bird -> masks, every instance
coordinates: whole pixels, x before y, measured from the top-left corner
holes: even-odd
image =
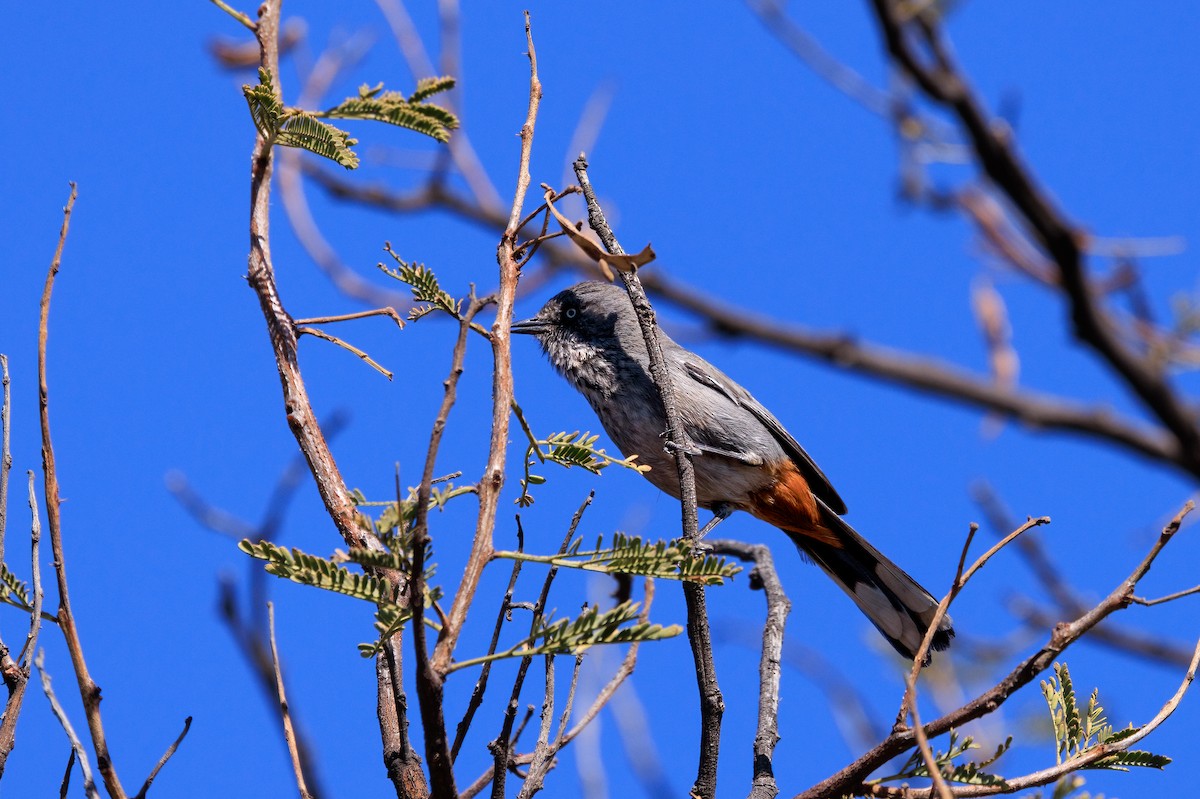
[[[899,654],[914,659],[939,604],[918,582],[880,552],[842,518],[847,506],[817,464],[770,411],[727,375],[659,330],[658,337],[672,383],[689,453],[693,456],[697,505],[715,513],[703,533],[736,511],[743,511],[782,530],[805,557],[813,562],[843,590]],[[512,324],[510,332],[535,336],[553,368],[587,399],[611,440],[624,455],[650,467],[643,475],[657,488],[678,499],[681,492],[674,453],[665,445],[666,415],[659,391],[651,376],[643,333],[626,290],[613,284],[587,280],[564,290],[549,299],[534,317]],[[950,616],[944,614],[931,640],[932,650],[946,649],[955,633]]]

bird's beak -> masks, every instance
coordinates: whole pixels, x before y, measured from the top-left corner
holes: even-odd
[[[522,334],[539,335],[550,331],[552,327],[551,324],[535,316],[531,318],[511,324],[510,331],[513,333]]]

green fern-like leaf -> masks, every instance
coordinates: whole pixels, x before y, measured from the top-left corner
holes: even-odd
[[[968,752],[979,748],[970,735],[959,738],[958,730],[950,729],[947,750],[934,750],[933,760],[941,775],[948,781],[962,784],[995,786],[1001,788],[1009,787],[1004,778],[984,770],[994,763],[1011,747],[1012,741],[1011,737],[998,747],[995,753],[984,761],[959,763],[954,762]],[[921,753],[915,749],[896,774],[876,780],[880,782],[905,781],[919,777],[929,777],[930,773]]]
[[[375,628],[379,634],[378,638],[370,643],[362,643],[358,645],[358,650],[361,656],[365,658],[373,657],[383,648],[384,642],[404,626],[412,619],[413,615],[411,606],[401,606],[389,603],[380,606],[375,615]],[[427,609],[442,598],[443,593],[440,587],[427,585],[425,593],[425,605]]]
[[[428,77],[419,80],[415,91],[408,98],[408,103],[418,103],[435,94],[451,90],[456,85],[455,78],[448,76]]]
[[[399,258],[395,253],[390,253],[399,265],[397,269],[393,270],[381,266],[384,272],[390,276],[410,286],[415,301],[429,304],[433,307],[421,311],[416,317],[411,312],[409,317],[412,321],[425,315],[436,308],[455,316],[460,314],[461,302],[442,289],[434,272],[423,264],[412,264]]]
[[[710,555],[703,558],[692,558],[690,546],[682,541],[644,541],[640,538],[616,532],[609,547],[603,546],[603,540],[598,538],[595,549],[583,550],[581,537],[573,540],[564,553],[556,555],[539,555],[515,551],[501,551],[494,553],[495,557],[548,564],[559,567],[609,574],[641,575],[667,579],[695,582],[704,585],[719,585],[741,571],[742,567],[726,558]]]
[[[348,169],[355,169],[359,164],[359,158],[352,148],[357,142],[349,133],[324,122],[305,112],[297,112],[284,120],[275,142],[281,145],[301,148],[320,156],[330,159]]]
[[[0,600],[7,601],[11,604],[18,604],[26,609],[32,609],[33,606],[28,584],[10,571],[6,564],[0,563]]]
[[[454,81],[448,78],[437,78],[419,82],[416,92],[408,98],[398,92],[385,92],[381,83],[375,87],[361,86],[358,97],[351,97],[324,112],[322,116],[333,118],[374,120],[406,128],[424,134],[442,142],[449,141],[450,131],[458,127],[457,117],[449,110],[433,104],[421,102],[425,97],[453,87]]]
[[[273,77],[269,69],[258,68],[259,85],[243,85],[243,92],[248,104],[255,127],[266,139],[274,139],[280,128],[284,113],[284,108],[276,94],[273,84]]]
[[[265,568],[268,573],[305,585],[309,585],[374,603],[386,602],[391,597],[391,589],[387,581],[369,575],[353,572],[327,559],[306,553],[296,548],[288,549],[265,541],[253,542],[244,538],[239,544],[239,549],[253,557],[267,562]]]
[[[596,475],[609,466],[615,465],[641,472],[649,471],[649,467],[636,462],[636,454],[622,460],[609,455],[605,450],[595,446],[600,436],[584,432],[557,432],[539,440],[525,427],[529,442],[525,462],[525,478],[521,481],[522,493],[515,501],[522,507],[532,505],[534,501],[528,490],[530,486],[545,483],[544,477],[531,474],[530,469],[538,462],[554,462],[566,468],[578,466]]]
[[[1096,761],[1087,768],[1127,771],[1132,767],[1137,767],[1162,769],[1173,761],[1170,757],[1139,750],[1125,750]]]
[[[407,497],[399,502],[393,501],[385,504],[385,509],[376,522],[376,529],[385,539],[397,530],[413,521],[415,517],[417,505],[417,487],[409,487]],[[431,510],[441,510],[452,500],[460,496],[476,493],[478,489],[473,485],[456,485],[452,483],[432,486],[429,506]]]
[[[1094,752],[1097,747],[1119,744],[1139,732],[1140,728],[1129,727],[1115,731],[1106,721],[1097,690],[1093,691],[1083,716],[1079,711],[1071,678],[1066,664],[1054,663],[1055,676],[1041,683],[1050,710],[1056,741],[1056,753],[1059,763]],[[1172,761],[1169,757],[1139,750],[1120,750],[1081,767],[1091,769],[1127,770],[1131,767],[1162,768]]]
[[[524,654],[575,654],[594,645],[627,643],[635,641],[657,640],[678,635],[683,629],[677,625],[665,626],[649,623],[631,623],[637,619],[639,603],[627,601],[603,613],[596,607],[587,607],[573,620],[564,618],[546,625],[528,640]]]

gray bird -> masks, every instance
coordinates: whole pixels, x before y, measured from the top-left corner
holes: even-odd
[[[910,576],[875,549],[840,517],[847,507],[819,467],[773,415],[746,390],[702,358],[658,332],[674,388],[681,420],[692,447],[698,504],[716,514],[706,531],[735,510],[743,510],[783,530],[803,552],[837,583],[897,651],[911,660],[929,627],[938,602]],[[626,457],[636,454],[640,462],[652,468],[644,475],[660,489],[677,498],[681,495],[674,456],[664,448],[666,420],[661,398],[649,372],[649,360],[641,330],[626,291],[612,284],[585,281],[555,295],[533,318],[512,325],[511,332],[535,335],[553,367],[587,398],[611,439]],[[954,634],[951,619],[945,616],[932,640],[932,649],[945,650]]]

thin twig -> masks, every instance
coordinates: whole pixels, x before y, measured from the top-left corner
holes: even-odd
[[[11,423],[11,395],[8,357],[0,352],[0,386],[2,386],[3,400],[0,409],[0,563],[4,563],[6,523],[7,519],[8,491],[10,472],[13,462],[10,443]]]
[[[451,760],[456,760],[476,712],[482,703],[493,661],[489,660],[484,662],[462,719],[457,726],[455,738],[451,750]],[[492,635],[486,654],[490,656],[496,652],[500,636],[505,620],[510,617],[512,601],[517,580],[523,564],[522,560],[514,560],[509,582],[498,612]],[[524,533],[519,514],[516,518],[517,534],[517,552],[524,552]]]
[[[31,537],[32,603],[29,632],[17,662],[13,662],[5,649],[3,669],[4,680],[8,688],[8,696],[0,723],[0,776],[2,776],[9,756],[15,745],[15,733],[30,675],[32,661],[39,637],[44,596],[41,577],[40,555],[41,526],[38,514],[34,482],[36,477],[31,469],[28,473],[28,501],[31,514]]]
[[[621,271],[620,276],[628,292],[641,329],[649,359],[650,374],[660,394],[665,410],[667,443],[675,458],[679,478],[683,537],[694,547],[698,547],[697,502],[694,469],[689,452],[692,445],[682,424],[668,368],[658,338],[654,312],[636,273]],[[683,586],[688,618],[687,628],[694,659],[701,710],[701,735],[697,775],[691,793],[703,799],[715,796],[720,742],[720,729],[724,706],[716,675],[703,587],[686,581]],[[598,203],[587,172],[588,162],[582,153],[574,163],[574,170],[587,202],[589,224],[609,252],[615,255],[624,253],[607,222]]]
[[[393,379],[393,373],[374,360],[364,351],[339,338],[324,332],[317,328],[297,326],[295,332],[297,336],[307,334],[328,341],[353,353],[366,363],[389,379]]]
[[[394,308],[390,306],[346,314],[300,319],[293,320],[295,324],[299,326],[317,324],[324,324],[359,319],[376,316],[387,316],[397,323],[398,327],[403,328],[405,323]]]
[[[751,545],[729,540],[708,540],[706,545],[715,554],[728,554],[754,564],[750,577],[750,587],[763,589],[768,612],[763,627],[759,673],[758,720],[753,749],[753,771],[750,799],[773,799],[778,793],[773,771],[772,758],[775,747],[779,740],[778,727],[778,712],[785,624],[792,605],[776,572],[769,547],[761,545]]]
[[[910,715],[916,703],[915,687],[920,676],[921,669],[925,666],[933,638],[949,607],[971,578],[998,552],[1032,528],[1050,523],[1050,517],[1030,518],[982,554],[964,573],[963,567],[969,547],[979,526],[972,523],[962,549],[955,578],[948,592],[940,602],[929,622],[930,626],[914,656],[900,710],[897,715],[895,729],[902,728],[906,717]]]
[[[67,764],[60,786],[60,799],[66,799],[69,790],[71,774],[73,770],[76,761],[75,750],[72,746]]]
[[[1011,611],[1029,625],[1042,628],[1052,628],[1061,618],[1076,618],[1086,612],[1088,606],[1079,595],[1063,578],[1037,536],[1025,535],[1015,542],[1017,550],[1057,606],[1054,610],[1045,610],[1023,596],[1013,597],[1008,602]],[[1191,658],[1191,648],[1108,620],[1094,629],[1085,641],[1094,645],[1100,645],[1142,659],[1152,659],[1174,666],[1185,667]],[[972,487],[972,495],[996,530],[1008,530],[1014,527],[1010,514],[988,484],[981,482]],[[1131,597],[1131,602],[1139,604],[1139,597]]]
[[[494,549],[493,535],[504,476],[513,390],[510,332],[519,271],[514,253],[517,235],[515,227],[520,219],[526,193],[530,182],[529,167],[535,126],[542,93],[529,15],[525,13],[525,29],[530,65],[529,102],[525,121],[520,131],[521,147],[518,177],[508,224],[498,246],[499,280],[496,316],[490,331],[494,362],[492,388],[492,423],[488,460],[479,483],[479,511],[470,554],[440,637],[431,660],[432,670],[444,674],[449,666],[468,611],[473,601],[483,569],[490,560]]]
[[[146,778],[146,780],[134,799],[144,799],[154,780],[159,772],[166,763],[174,754],[183,740],[189,732],[192,721],[192,716],[185,717],[184,727],[179,735],[167,749]]]
[[[1138,583],[1179,529],[1183,520],[1196,506],[1189,500],[1166,526],[1147,554],[1126,579],[1122,581],[1102,600],[1078,619],[1056,625],[1049,638],[1040,650],[1021,662],[993,687],[956,709],[924,725],[924,733],[931,738],[993,712],[1018,690],[1031,682],[1046,669],[1072,644],[1091,631],[1108,616],[1128,606]],[[797,795],[797,799],[814,799],[845,794],[855,790],[875,790],[862,787],[864,779],[872,772],[896,756],[915,746],[915,736],[911,729],[893,729],[886,739],[862,755],[848,766]]]
[[[544,657],[544,685],[539,732],[532,759],[525,779],[517,795],[517,799],[528,799],[543,787],[544,779],[550,768],[553,760],[554,749],[550,741],[550,734],[553,727],[555,694],[555,670],[554,666],[555,656],[551,654]]]
[[[499,736],[487,745],[493,756],[492,781],[492,799],[502,799],[505,795],[505,783],[507,768],[513,763],[512,754],[516,741],[512,729],[519,703],[519,699],[527,671],[534,657],[530,655],[521,657]],[[538,598],[534,604],[530,625],[531,638],[541,628],[551,586],[558,572],[558,566],[552,566],[544,579]],[[593,500],[594,492],[589,493],[574,514],[559,548],[560,553],[564,553],[572,540],[586,510]],[[552,673],[547,679],[553,681]],[[552,671],[552,665],[547,665],[548,669]]]
[[[51,439],[46,361],[50,304],[55,278],[58,273],[77,191],[76,185],[72,181],[56,251],[48,272],[40,306],[38,351],[39,404],[41,425],[44,486],[43,490],[59,597],[58,620],[71,658],[100,772],[111,799],[124,799],[126,795],[119,780],[108,749],[100,709],[100,688],[91,678],[84,656],[81,640],[71,608],[62,538],[61,505],[53,445]]]
[[[50,704],[52,712],[58,720],[69,740],[78,760],[84,780],[84,790],[89,799],[99,799],[100,794],[94,780],[89,760],[81,742],[52,688],[51,679],[44,667],[44,651],[38,650],[34,662],[40,674],[43,690]]]
[[[1051,767],[1018,777],[1006,779],[1003,785],[961,785],[948,790],[949,795],[955,797],[980,797],[1006,793],[1012,793],[1057,782],[1061,778],[1120,752],[1126,751],[1147,737],[1172,715],[1195,679],[1197,669],[1200,665],[1200,641],[1197,641],[1185,674],[1177,690],[1163,705],[1153,718],[1128,737],[1112,743],[1098,744],[1079,755],[1067,759]],[[864,787],[862,795],[895,799],[939,799],[934,794],[934,789],[899,788],[875,783]]]
[[[311,799],[312,795],[307,787],[298,749],[296,745],[296,737],[289,710],[276,642],[274,604],[267,602],[269,638],[277,698],[282,719],[285,739],[301,799]]]
[[[224,11],[252,32],[256,30],[257,26],[248,15],[233,8],[222,0],[211,0],[216,6]]]
[[[1130,598],[1131,602],[1148,607],[1173,601],[1188,596],[1200,593],[1200,585],[1188,589],[1176,592],[1154,599],[1146,599],[1142,597],[1134,596]]]
[[[0,777],[2,777],[8,757],[15,745],[15,730],[28,680],[28,672],[22,669],[12,658],[8,647],[0,639],[0,668],[8,693],[0,723]],[[3,399],[0,408],[0,498],[0,564],[5,564],[4,555],[9,479],[12,462],[10,443],[11,397],[8,359],[4,354],[0,354],[0,383],[2,387]],[[33,511],[35,532],[40,530],[36,514],[36,501],[33,495],[33,473],[29,472],[30,507]],[[34,612],[31,616],[32,629],[36,630],[40,623],[40,614]]]
[[[954,799],[943,774],[937,764],[921,721],[917,707],[917,703],[914,699],[910,706],[909,711],[912,721],[912,728],[915,735],[917,747],[920,753],[939,799]],[[915,697],[916,688],[913,676],[910,674],[905,676],[907,692]]]
[[[467,311],[459,320],[459,332],[453,350],[450,372],[444,383],[444,397],[431,431],[421,482],[418,488],[413,528],[409,602],[412,610],[412,635],[417,662],[416,685],[424,735],[425,749],[432,789],[435,796],[454,796],[457,792],[454,780],[453,761],[444,718],[444,686],[445,674],[432,668],[424,624],[425,556],[429,545],[428,518],[437,456],[447,421],[457,397],[457,386],[462,373],[468,339],[474,317],[485,306],[472,293]]]

